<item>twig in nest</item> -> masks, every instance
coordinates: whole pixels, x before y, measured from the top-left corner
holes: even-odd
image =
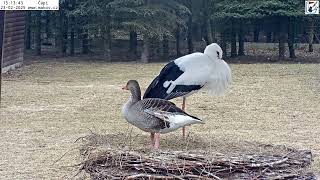
[[[87,136],[80,137],[75,140],[74,143],[78,142],[80,139],[83,139],[91,135],[85,135]],[[91,129],[87,128],[90,132],[91,134],[92,135],[96,135],[94,136],[98,135],[94,133]]]
[[[169,177],[171,176],[168,176],[154,175],[146,174],[135,174],[137,175],[132,175],[128,176],[124,179],[129,180],[140,178],[144,178],[155,179],[172,179],[176,178],[173,176]]]
[[[221,180],[222,179],[217,176],[209,172],[204,169],[202,169],[202,172],[207,174],[208,176],[212,177],[217,180]]]
[[[194,179],[206,180],[210,180],[212,178],[202,177],[204,176],[190,175],[180,175],[182,176],[172,175],[167,176],[159,175],[142,174],[134,174],[136,175],[131,175],[124,178],[127,180],[131,180],[139,178],[157,179],[168,179],[166,180],[175,179],[179,179],[181,180],[193,178]]]
[[[79,149],[77,148],[73,148],[69,150],[68,150],[59,158],[52,163],[51,166],[58,162],[59,161],[68,153],[73,150]]]
[[[267,167],[267,166],[270,167],[275,167],[273,166],[281,164],[287,161],[288,159],[288,157],[286,157],[286,158],[278,160],[278,161],[267,163],[251,164],[245,165],[248,167],[254,168]]]

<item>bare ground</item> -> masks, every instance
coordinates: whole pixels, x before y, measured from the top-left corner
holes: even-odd
[[[53,61],[55,62],[39,62],[32,64],[5,76],[3,82],[0,135],[0,177],[7,179],[61,179],[72,178],[76,172],[76,168],[70,167],[80,161],[78,146],[75,140],[90,133],[88,129],[98,134],[117,134],[121,133],[130,134],[131,139],[111,138],[111,141],[127,141],[124,143],[136,143],[136,146],[142,146],[147,143],[147,134],[127,124],[121,116],[120,111],[122,105],[126,100],[129,94],[120,89],[128,79],[138,79],[144,89],[164,64],[160,63],[148,64],[124,63],[68,63]],[[310,149],[316,157],[312,167],[315,171],[320,172],[320,64],[232,64],[233,84],[229,92],[223,97],[210,97],[205,93],[201,92],[187,98],[187,112],[205,120],[207,124],[188,127],[190,137],[201,137],[203,141],[190,141],[189,146],[198,146],[208,142],[211,149],[223,153],[228,151],[241,150],[247,151],[252,148],[249,144],[260,143],[284,145],[300,149]],[[163,148],[182,149],[186,144],[181,142],[181,131],[164,135],[161,143]],[[175,103],[180,104],[182,99],[176,99]],[[66,156],[57,161],[65,152]]]

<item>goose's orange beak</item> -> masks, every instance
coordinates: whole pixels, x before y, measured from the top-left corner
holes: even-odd
[[[130,90],[126,87],[128,86],[124,86],[123,85],[122,90]]]

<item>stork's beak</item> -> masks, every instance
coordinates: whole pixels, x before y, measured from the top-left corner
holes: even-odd
[[[126,87],[128,86],[124,86],[123,85],[122,90],[130,90]]]

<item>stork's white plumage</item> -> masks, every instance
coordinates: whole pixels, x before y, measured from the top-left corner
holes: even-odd
[[[194,93],[201,89],[205,89],[209,94],[214,95],[222,95],[227,89],[231,82],[231,72],[230,68],[226,62],[222,58],[223,52],[220,46],[216,43],[212,43],[205,48],[204,53],[199,52],[186,55],[168,63],[161,71],[159,75],[154,79],[147,89],[145,93],[143,98],[160,98],[169,100],[178,97],[183,96],[183,103],[182,108],[184,111],[185,103],[185,97]],[[185,131],[183,127],[183,136],[185,136]]]
[[[212,95],[222,95],[228,87],[231,82],[231,71],[228,65],[222,58],[223,51],[218,44],[214,43],[206,46],[204,53],[193,53],[179,58],[169,63],[162,69],[160,73],[153,81],[147,89],[144,95],[144,98],[153,98],[172,99],[176,97],[183,96],[187,96],[203,88],[208,91]]]

